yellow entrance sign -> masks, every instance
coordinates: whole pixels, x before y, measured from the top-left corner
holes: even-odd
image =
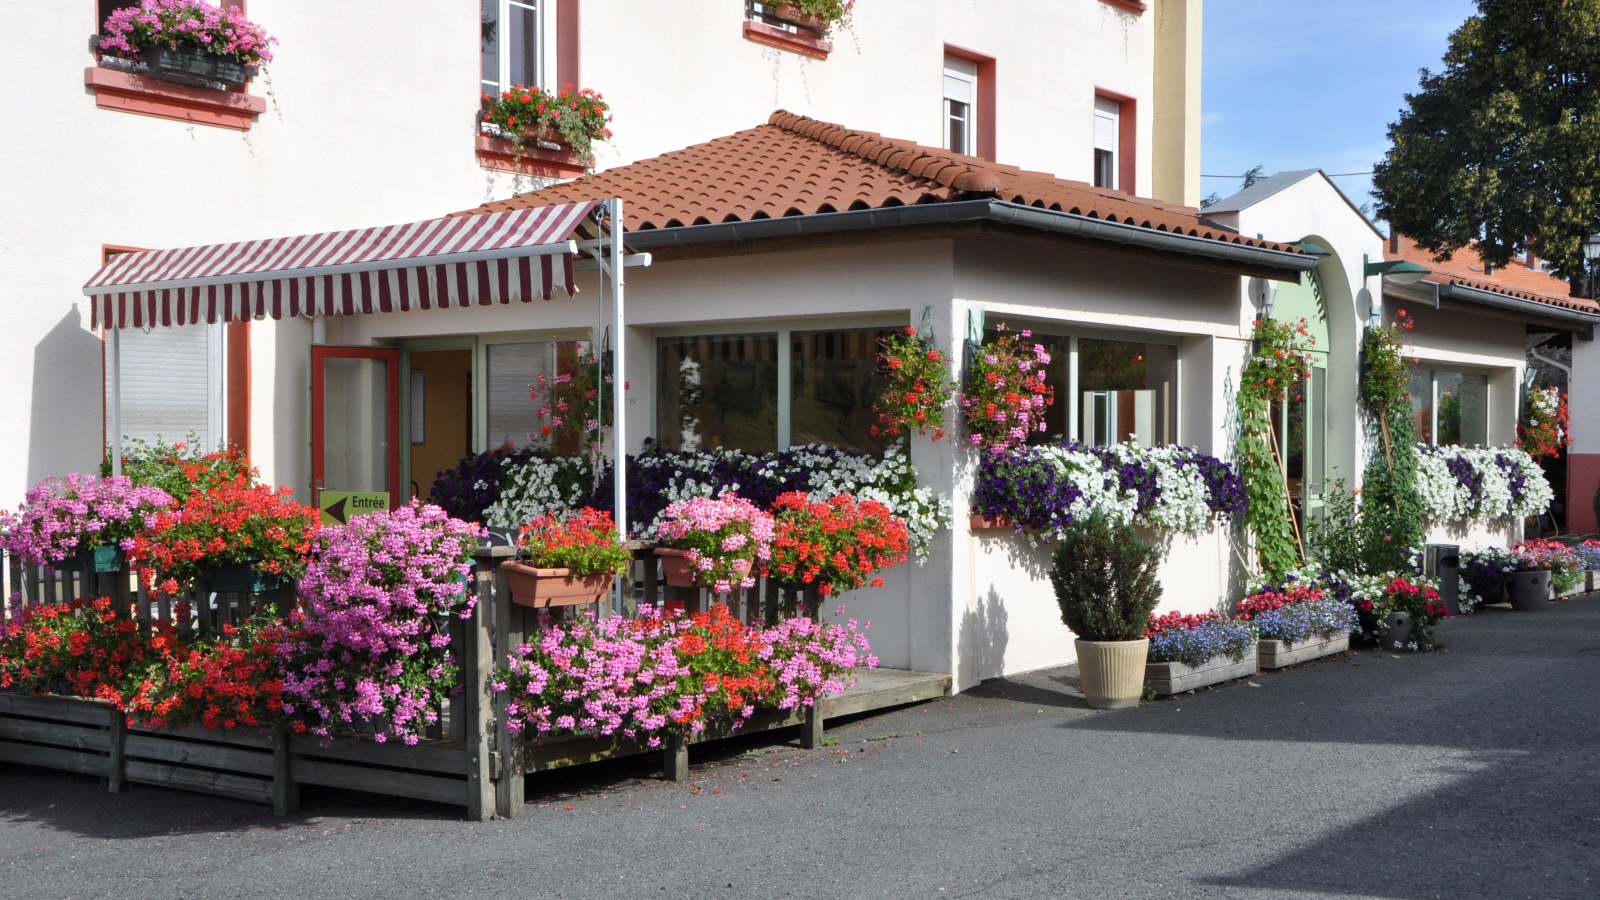
[[[343,524],[355,516],[389,509],[389,494],[385,492],[355,492],[322,490],[319,496],[319,504],[322,524]]]

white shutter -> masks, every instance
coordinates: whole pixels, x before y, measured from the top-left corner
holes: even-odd
[[[124,436],[151,442],[164,439],[168,444],[186,441],[193,435],[205,451],[217,448],[223,436],[223,395],[221,326],[201,324],[178,327],[156,327],[147,332],[139,329],[124,329],[120,337],[122,422]],[[106,396],[109,402],[111,373],[107,371]]]
[[[553,374],[552,344],[547,342],[489,344],[486,349],[487,450],[509,442],[518,447],[527,446],[530,442],[543,443],[538,437],[542,424],[536,414],[539,405],[530,398],[530,386],[538,374]]]
[[[1095,104],[1095,149],[1109,151],[1114,154],[1118,152],[1118,138],[1120,111],[1120,102],[1097,96]]]
[[[972,103],[973,97],[972,83],[967,80],[946,74],[944,78],[944,98],[968,104]]]

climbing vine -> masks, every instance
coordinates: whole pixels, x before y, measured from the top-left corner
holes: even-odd
[[[1252,356],[1244,367],[1236,400],[1240,428],[1235,463],[1245,485],[1248,503],[1245,519],[1255,538],[1258,563],[1264,572],[1279,573],[1301,566],[1305,562],[1304,541],[1295,524],[1281,446],[1273,422],[1273,403],[1287,403],[1289,390],[1308,377],[1312,359],[1310,350],[1314,343],[1304,318],[1293,324],[1265,318],[1254,321]]]
[[[1418,462],[1409,393],[1411,371],[1406,337],[1415,324],[1402,309],[1390,325],[1369,328],[1365,342],[1360,397],[1382,452],[1373,455],[1364,472],[1360,517],[1363,555],[1368,572],[1403,571],[1412,564],[1412,556],[1425,542],[1427,509],[1417,486]]]

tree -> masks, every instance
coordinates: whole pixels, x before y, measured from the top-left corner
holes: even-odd
[[[1600,224],[1600,0],[1478,0],[1478,12],[1452,34],[1442,73],[1421,70],[1420,91],[1406,96],[1406,107],[1388,130],[1393,147],[1375,168],[1373,181],[1380,217],[1442,260],[1477,241],[1485,264],[1499,268],[1530,248],[1551,263],[1556,275],[1570,279],[1583,273],[1580,238]]]

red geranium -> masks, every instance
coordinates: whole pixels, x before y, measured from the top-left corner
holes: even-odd
[[[303,574],[320,518],[318,511],[290,500],[290,489],[251,485],[242,476],[206,490],[196,490],[181,509],[162,513],[149,531],[136,537],[128,557],[137,564],[155,594],[177,594],[189,588],[196,576],[225,564],[255,563],[261,571],[294,579]]]
[[[872,574],[900,563],[908,557],[907,525],[876,499],[858,502],[849,494],[838,494],[824,503],[811,501],[805,492],[795,491],[779,495],[772,508],[777,521],[769,574],[785,580],[816,584],[823,597],[865,586],[882,586],[883,579]]]

